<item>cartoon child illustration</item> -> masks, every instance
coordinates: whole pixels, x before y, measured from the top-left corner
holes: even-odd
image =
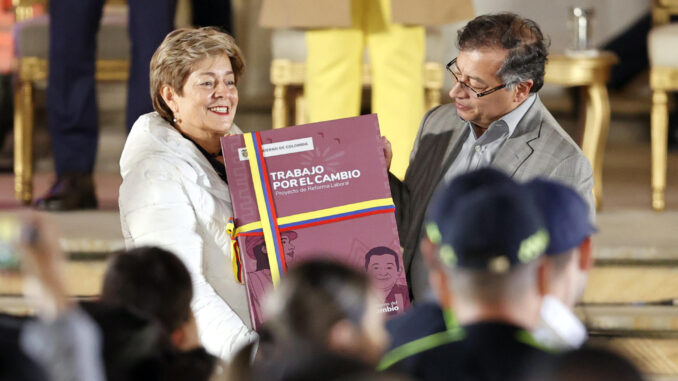
[[[263,236],[248,236],[246,239],[247,255],[256,261],[256,269],[247,272],[248,285],[253,296],[253,303],[254,315],[261,320],[261,298],[272,283],[267,251],[264,238]],[[293,262],[295,253],[295,247],[292,243],[298,236],[296,231],[281,232],[281,241],[287,265]]]
[[[393,310],[388,312],[389,315],[394,315],[407,309],[410,305],[408,289],[406,285],[396,283],[402,276],[402,270],[397,253],[391,249],[384,246],[371,248],[365,255],[365,269],[367,273],[374,282],[377,288],[381,290],[384,296],[384,303],[389,307],[398,307],[398,310]]]

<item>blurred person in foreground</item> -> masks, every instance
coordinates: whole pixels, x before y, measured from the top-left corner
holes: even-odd
[[[125,308],[114,308],[98,302],[74,303],[68,295],[64,276],[62,254],[59,245],[58,236],[48,221],[37,215],[29,218],[24,229],[29,231],[28,239],[21,239],[25,242],[23,259],[25,263],[27,294],[37,296],[38,318],[27,320],[22,328],[20,343],[24,352],[43,368],[49,380],[151,380],[168,379],[169,357],[172,351],[162,330],[153,322]]]
[[[391,339],[390,342],[389,351],[427,336],[458,328],[458,324],[453,314],[451,302],[451,295],[437,295],[431,290],[425,297],[421,299],[406,313],[387,320],[386,327]],[[506,184],[514,184],[513,180],[502,171],[491,168],[483,168],[460,175],[447,186],[440,189],[440,193],[433,198],[446,197],[444,208],[439,208],[440,203],[432,203],[428,214],[450,215],[455,208],[464,201],[467,196],[484,189],[489,189]],[[429,281],[433,285],[431,289],[444,290],[448,281],[447,274],[434,258],[433,250],[423,250],[424,258],[429,269]],[[422,242],[422,248],[431,243],[425,237]]]
[[[23,274],[24,292],[28,304],[36,307],[36,317],[14,318],[14,327],[6,326],[7,318],[2,318],[2,353],[13,352],[11,357],[0,356],[0,379],[17,380],[83,380],[102,381],[107,379],[102,356],[103,343],[101,330],[94,319],[68,298],[63,270],[63,254],[60,249],[57,231],[45,216],[31,214],[15,221],[20,227],[16,249],[20,259]],[[116,374],[121,375],[133,367],[132,363],[138,358],[121,365],[121,369]],[[10,335],[17,341],[6,342]]]
[[[580,299],[586,284],[586,275],[592,264],[590,237],[595,231],[588,218],[588,207],[585,201],[571,188],[556,182],[539,178],[522,185],[541,211],[549,234],[549,243],[540,265],[545,293],[540,309],[540,321],[532,333],[537,341],[552,350],[564,350],[578,348],[587,338],[586,329],[572,312],[576,301]],[[386,326],[391,338],[390,351],[424,337],[457,328],[451,303],[441,305],[438,301],[426,299],[406,314],[387,321]],[[448,199],[445,209],[437,212],[448,214],[471,193],[513,182],[505,173],[490,168],[485,168],[459,176],[443,189]],[[430,272],[430,282],[440,284],[447,283],[447,274],[433,268]],[[431,264],[431,259],[427,257],[427,264]],[[431,250],[424,250],[425,255]],[[429,244],[424,240],[423,245]]]
[[[403,262],[414,301],[424,296],[429,287],[426,267],[419,249],[420,240],[424,235],[425,211],[435,190],[443,187],[456,177],[466,172],[485,167],[492,167],[502,170],[515,180],[524,181],[540,176],[558,180],[573,187],[589,203],[591,220],[595,215],[592,192],[593,180],[591,165],[578,146],[562,128],[542,103],[538,94],[543,85],[548,51],[548,40],[534,21],[512,13],[502,13],[479,16],[467,23],[458,33],[459,55],[446,65],[454,85],[449,94],[454,102],[433,108],[424,116],[410,156],[410,163],[403,182],[389,175],[403,251]],[[387,163],[390,157],[389,144],[385,144]]]
[[[365,274],[336,263],[324,261],[309,261],[290,269],[277,288],[267,296],[264,304],[266,336],[262,333],[259,357],[256,361],[251,375],[253,380],[298,380],[333,379],[343,377],[350,379],[353,375],[374,369],[387,343],[387,336],[383,326],[384,315],[378,312],[381,299]]]
[[[121,225],[127,247],[154,245],[170,250],[182,260],[191,275],[194,293],[191,305],[200,334],[200,340],[209,352],[227,361],[238,348],[257,339],[251,328],[245,287],[237,282],[230,266],[230,239],[223,228],[233,213],[220,145],[220,136],[242,133],[234,123],[238,100],[237,84],[245,66],[243,57],[232,37],[213,28],[177,29],[167,36],[151,59],[150,89],[155,112],[143,115],[137,120],[126,142],[120,161],[122,181],[119,198]]]
[[[597,231],[588,218],[588,207],[585,201],[572,189],[562,184],[545,179],[535,179],[523,185],[535,200],[544,218],[550,239],[542,264],[544,275],[546,295],[542,301],[540,322],[533,332],[536,340],[555,350],[567,350],[579,348],[588,339],[586,328],[573,313],[574,305],[582,298],[587,280],[587,275],[593,263],[591,236]]]
[[[168,251],[155,247],[140,247],[124,252],[117,253],[109,263],[104,278],[100,302],[106,304],[128,308],[151,320],[158,322],[168,336],[173,346],[177,351],[171,355],[169,376],[173,379],[207,380],[221,365],[216,358],[206,352],[198,339],[198,331],[190,305],[193,293],[190,275],[181,260]]]
[[[517,380],[524,376],[526,369],[532,361],[539,361],[551,356],[535,342],[530,333],[539,321],[539,310],[544,292],[539,268],[540,258],[548,244],[548,234],[538,208],[522,187],[512,181],[471,192],[459,199],[452,198],[449,192],[441,192],[432,204],[427,224],[427,238],[422,244],[422,250],[430,260],[432,273],[440,272],[445,282],[431,282],[441,306],[452,306],[458,326],[436,333],[394,349],[383,358],[380,369],[399,371],[421,380],[471,379],[476,380]]]
[[[56,233],[43,220],[35,218],[27,227],[33,238],[26,240],[24,257],[30,294],[38,296],[39,313],[37,319],[30,318],[24,322],[20,338],[21,348],[44,372],[48,380],[167,380],[212,380],[218,373],[215,359],[199,347],[196,328],[190,312],[191,287],[190,276],[181,261],[170,253],[156,248],[141,248],[129,253],[121,253],[115,256],[106,272],[101,300],[77,303],[71,301],[66,291],[62,261]]]

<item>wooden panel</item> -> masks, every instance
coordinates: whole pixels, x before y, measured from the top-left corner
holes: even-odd
[[[640,368],[642,372],[649,375],[678,376],[678,341],[674,339],[648,338],[624,338],[594,339],[590,342],[612,348],[616,350],[627,357]]]
[[[64,278],[66,283],[67,291],[70,295],[85,296],[92,296],[99,295],[101,290],[101,285],[106,266],[106,262],[102,261],[68,261],[65,267],[65,274]],[[22,276],[15,274],[0,273],[0,295],[4,295],[19,296],[24,294],[23,287],[24,282]]]
[[[583,300],[586,303],[632,303],[636,302],[678,298],[678,268],[674,267],[640,266],[629,267],[623,266],[607,266],[603,267],[594,267],[590,273],[587,286]]]

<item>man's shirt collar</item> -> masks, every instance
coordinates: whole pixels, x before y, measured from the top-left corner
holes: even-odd
[[[520,104],[520,105],[497,120],[491,123],[486,132],[479,138],[477,138],[471,122],[467,122],[468,128],[470,128],[470,134],[473,139],[478,144],[484,145],[505,136],[506,137],[512,136],[518,124],[536,100],[536,94],[530,94],[527,99]]]

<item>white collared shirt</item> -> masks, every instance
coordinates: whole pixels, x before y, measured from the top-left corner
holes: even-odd
[[[540,311],[540,320],[537,326],[532,332],[534,339],[541,344],[553,350],[570,350],[580,348],[588,337],[586,329],[582,323],[567,306],[554,296],[546,295],[543,299]]]
[[[470,132],[458,155],[444,176],[445,183],[449,183],[454,178],[464,173],[481,168],[489,166],[492,161],[503,144],[514,132],[518,124],[532,105],[536,99],[536,94],[531,94],[522,104],[492,123],[484,134],[478,138],[476,135],[471,122],[466,122]]]

